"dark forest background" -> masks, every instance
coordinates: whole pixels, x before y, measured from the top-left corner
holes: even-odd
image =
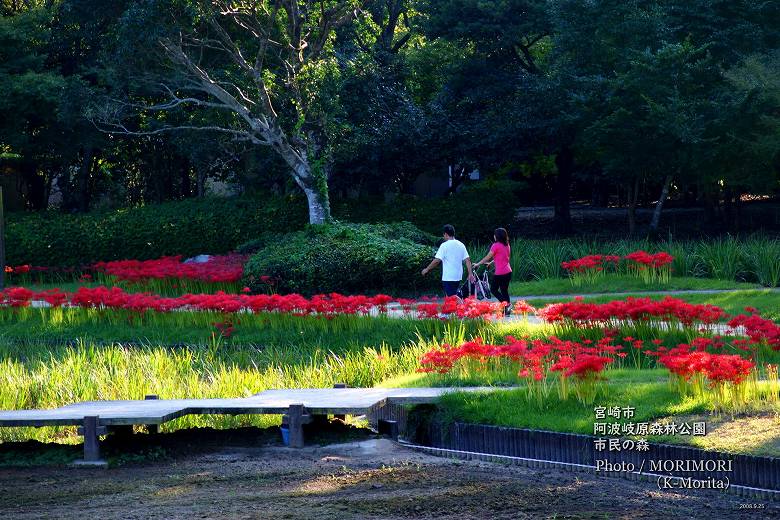
[[[590,228],[613,224],[609,212],[620,208],[619,234],[660,233],[666,212],[678,212],[672,222],[685,223],[694,213],[701,229],[736,231],[778,226],[777,197],[780,154],[780,3],[745,0],[492,0],[255,1],[239,2],[173,0],[2,0],[0,7],[0,180],[6,191],[6,211],[82,213],[135,207],[207,196],[218,187],[256,202],[289,196],[305,209],[306,174],[336,209],[419,196],[421,204],[450,197],[476,183],[484,186],[463,210],[479,213],[496,191],[510,192],[515,207],[550,208],[542,218],[545,232],[566,234],[589,225],[580,208],[593,211]],[[252,134],[236,110],[218,106],[183,59],[175,60],[178,48],[251,111],[269,94],[275,111],[257,108],[256,118],[268,116],[285,143],[268,145],[268,131]],[[232,51],[250,49],[250,61],[268,41],[280,50],[243,68]],[[297,176],[289,151],[306,151],[305,171]],[[301,62],[291,64],[285,49],[292,49]]]

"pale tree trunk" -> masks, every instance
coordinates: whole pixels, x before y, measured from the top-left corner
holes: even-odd
[[[207,26],[190,33],[181,32],[175,36],[158,40],[168,57],[189,76],[189,80],[177,86],[162,85],[170,101],[150,106],[149,110],[169,110],[188,105],[233,112],[241,126],[201,125],[172,126],[148,131],[147,135],[165,131],[195,129],[221,132],[238,140],[271,147],[289,166],[291,175],[307,197],[310,223],[321,224],[330,220],[328,181],[329,156],[325,146],[325,130],[320,117],[311,118],[307,87],[307,69],[328,58],[330,42],[335,31],[354,20],[360,10],[354,0],[303,2],[288,0],[269,2],[232,2],[213,0],[211,12],[204,20]],[[221,51],[238,68],[235,82],[219,73],[213,78],[200,59],[203,49]],[[288,104],[294,106],[295,126],[286,130],[280,124],[289,116],[279,113],[278,108]],[[388,5],[391,22],[395,23],[402,13],[403,1]],[[113,125],[124,132],[129,131],[120,121]]]
[[[328,193],[326,192],[323,193],[316,189],[303,188],[307,198],[309,213],[309,218],[310,224],[322,224],[330,220],[330,207]]]
[[[672,180],[672,175],[667,175],[664,182],[660,196],[654,209],[650,225],[649,234],[654,237],[657,233],[660,222],[661,213],[666,200],[667,200]]]
[[[295,148],[286,139],[280,139],[273,142],[273,146],[284,159],[290,167],[296,184],[303,190],[307,198],[310,224],[323,224],[331,219],[326,169],[318,172],[313,170],[307,154]]]
[[[295,179],[298,184],[304,192],[307,198],[310,224],[323,224],[331,220],[329,194],[326,180],[318,181],[317,176],[318,174],[312,171],[310,166],[307,162],[299,165],[294,171],[296,172]]]

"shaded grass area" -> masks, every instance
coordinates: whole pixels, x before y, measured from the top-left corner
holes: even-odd
[[[645,437],[651,442],[690,445],[704,449],[765,456],[780,456],[780,405],[764,403],[739,416],[710,414],[707,410],[708,406],[704,399],[680,395],[670,389],[667,383],[647,381],[643,382],[621,380],[616,376],[597,398],[593,406],[635,407],[635,417],[617,422],[642,422],[667,421],[682,422],[703,421],[707,422],[707,436],[655,436]],[[561,401],[553,392],[541,407],[527,401],[523,388],[480,393],[455,393],[444,395],[438,404],[437,419],[445,423],[453,421],[594,435],[595,415],[592,407],[583,406],[574,399]]]
[[[676,290],[712,290],[735,289],[743,290],[761,288],[757,284],[710,278],[680,277],[672,277],[668,283],[655,283],[647,284],[637,277],[618,274],[607,274],[594,283],[574,286],[568,278],[552,278],[530,281],[513,281],[510,285],[510,294],[515,296],[581,294],[619,292],[669,291]]]

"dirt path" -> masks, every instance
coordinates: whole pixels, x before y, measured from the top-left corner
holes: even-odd
[[[298,450],[276,447],[222,449],[211,453],[187,456],[171,462],[146,464],[107,470],[63,468],[0,469],[0,518],[212,518],[315,519],[442,518],[447,519],[636,518],[780,518],[780,504],[767,503],[764,510],[741,511],[740,504],[761,502],[712,491],[692,492],[688,495],[658,491],[654,485],[592,475],[442,459],[413,452],[381,438],[353,443]]]

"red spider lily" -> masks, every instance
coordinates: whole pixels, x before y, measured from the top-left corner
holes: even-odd
[[[504,359],[521,364],[519,375],[539,380],[543,378],[548,370],[558,371],[567,370],[580,360],[594,368],[599,361],[593,361],[597,358],[605,358],[612,362],[613,358],[609,358],[604,354],[616,354],[621,347],[609,344],[610,339],[600,340],[595,348],[591,343],[562,340],[553,336],[545,339],[527,340],[508,336],[505,343],[492,345],[484,343],[480,337],[456,347],[448,345],[427,352],[420,360],[425,371],[439,371],[451,369],[455,363],[463,359],[482,360],[489,358]],[[584,372],[586,368],[578,368],[577,372]]]
[[[26,264],[25,265],[13,266],[5,266],[5,272],[11,274],[25,274],[31,272],[33,269],[32,265]]]
[[[661,252],[653,254],[648,253],[642,250],[638,250],[625,256],[625,259],[636,264],[643,265],[647,267],[658,268],[672,264],[674,260],[673,256],[665,252]]]
[[[234,327],[232,322],[228,321],[223,322],[217,322],[212,324],[223,338],[230,338],[235,331],[235,327]]]
[[[758,344],[765,344],[769,346],[774,350],[780,350],[780,326],[772,321],[761,317],[757,314],[750,315],[737,315],[728,322],[729,327],[736,330],[740,329],[744,331],[744,335],[748,336],[753,343]]]
[[[12,307],[28,307],[35,296],[34,292],[28,289],[21,287],[13,287],[0,292],[0,304]]]
[[[513,310],[514,313],[523,315],[532,314],[536,313],[537,309],[528,303],[524,300],[519,300],[514,303]]]
[[[598,374],[603,371],[606,366],[614,361],[613,359],[608,357],[589,354],[582,354],[574,359],[572,363],[564,373],[568,377],[573,376],[577,378],[582,379]]]
[[[673,256],[665,252],[660,252],[653,254],[640,250],[629,254],[625,256],[628,266],[629,272],[633,272],[640,277],[647,283],[655,281],[660,282],[668,282],[671,275],[672,269],[671,265],[674,260]]]
[[[619,257],[611,255],[588,255],[581,258],[569,261],[562,262],[561,267],[568,272],[571,282],[575,285],[579,285],[586,282],[592,283],[604,273],[608,267],[616,268],[620,261]]]
[[[166,312],[181,310],[215,311],[224,313],[251,312],[274,312],[291,314],[299,316],[316,315],[331,318],[338,315],[367,315],[375,312],[386,315],[393,297],[382,294],[373,296],[355,295],[348,296],[335,293],[313,296],[308,299],[298,294],[279,295],[275,294],[229,294],[219,291],[214,294],[186,294],[176,297],[165,297],[150,293],[130,293],[119,287],[81,287],[74,293],[65,293],[57,289],[37,293],[25,288],[15,287],[0,292],[0,307],[28,307],[33,300],[43,300],[53,306],[67,306],[87,308],[122,309],[143,312],[149,311]],[[462,319],[491,318],[501,314],[502,304],[471,299],[461,302],[453,297],[441,303],[419,303],[413,300],[399,300],[403,315],[439,319],[444,313]]]
[[[566,270],[571,272],[580,273],[590,270],[602,271],[609,265],[617,265],[620,261],[620,257],[612,255],[588,255],[574,260],[562,262],[561,267]]]
[[[106,262],[98,262],[92,266],[95,271],[104,273],[123,281],[136,282],[149,279],[187,279],[213,283],[230,283],[239,281],[243,274],[243,266],[248,258],[244,255],[231,254],[220,256],[213,256],[207,262],[199,263],[183,263],[180,256],[164,257],[159,259],[143,261],[133,260],[125,260]]]
[[[697,374],[701,374],[706,378],[711,386],[727,382],[737,385],[741,383],[748,377],[755,366],[754,362],[738,355],[720,354],[714,354],[699,350],[689,351],[689,345],[683,345],[671,350],[667,354],[659,356],[659,362],[665,366],[674,374],[687,381]]]
[[[38,293],[34,297],[39,298],[47,303],[53,307],[60,307],[67,303],[68,299],[67,293],[63,292],[59,289],[55,288]]]
[[[660,321],[677,321],[689,327],[696,323],[710,325],[716,323],[727,316],[724,310],[714,305],[704,304],[691,304],[682,300],[667,296],[661,300],[652,300],[648,298],[628,298],[624,300],[617,300],[601,304],[584,302],[579,300],[548,305],[537,312],[540,317],[549,323],[562,323],[572,325],[603,325],[616,326],[621,322],[633,321],[638,322],[654,319]]]

